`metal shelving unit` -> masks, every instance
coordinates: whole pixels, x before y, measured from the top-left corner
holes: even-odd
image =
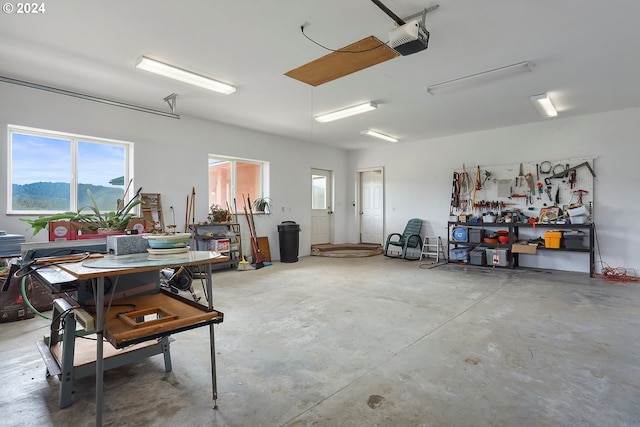
[[[214,265],[219,268],[224,267],[237,268],[239,263],[242,259],[242,248],[240,226],[238,223],[217,223],[203,225],[195,224],[191,226],[194,236],[195,246],[194,250],[215,251],[225,255],[229,256],[229,261]],[[223,242],[228,239],[228,245]]]

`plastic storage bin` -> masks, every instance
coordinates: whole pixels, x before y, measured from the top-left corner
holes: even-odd
[[[503,267],[509,265],[509,258],[510,254],[508,249],[503,249],[485,248],[486,257],[486,261],[488,265],[494,265]],[[497,261],[493,259],[497,255]]]
[[[486,255],[485,248],[477,248],[470,252],[469,257],[469,263],[472,265],[476,265],[481,266],[486,265]]]
[[[484,235],[484,229],[474,228],[470,228],[469,231],[469,242],[472,243],[480,243],[483,241]]]
[[[564,247],[570,249],[585,249],[584,242],[585,232],[577,232],[573,231],[571,232],[566,232],[563,234],[564,242]]]
[[[548,248],[552,248],[557,249],[561,247],[562,232],[558,231],[549,231],[544,233],[545,243],[545,247]]]
[[[450,260],[467,261],[468,261],[470,248],[466,247],[457,247],[459,248],[454,248],[450,249],[450,253],[449,256]]]

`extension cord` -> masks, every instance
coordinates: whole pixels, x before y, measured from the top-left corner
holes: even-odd
[[[87,332],[95,332],[95,325],[93,316],[83,309],[79,308],[74,310],[74,316],[76,320],[83,328]]]

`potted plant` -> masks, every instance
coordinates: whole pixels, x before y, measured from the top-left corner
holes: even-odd
[[[133,208],[141,203],[141,200],[137,198],[139,192],[125,205],[121,207],[117,207],[115,211],[106,212],[104,213],[100,211],[96,200],[90,189],[87,189],[87,193],[92,202],[92,206],[86,206],[82,207],[76,212],[70,211],[42,217],[35,219],[29,219],[21,218],[21,221],[25,222],[33,228],[34,235],[46,228],[51,221],[67,220],[77,222],[81,224],[85,230],[89,230],[96,231],[100,234],[107,234],[124,231],[124,230],[131,219],[145,219],[131,212]],[[86,210],[90,210],[87,214]]]
[[[229,218],[229,211],[215,204],[210,206],[208,220],[210,224],[223,223],[227,222]]]
[[[267,213],[267,214],[271,213],[271,199],[268,197],[259,197],[261,198],[257,198],[253,201],[253,205],[254,207],[256,212],[263,213]]]

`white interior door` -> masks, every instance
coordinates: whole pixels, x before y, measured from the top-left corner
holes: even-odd
[[[311,169],[312,202],[311,211],[312,211],[311,224],[311,245],[320,244],[331,243],[331,228],[332,222],[331,220],[333,212],[332,207],[332,172],[327,170]]]
[[[384,197],[383,174],[382,168],[368,170],[359,172],[359,203],[360,209],[359,213],[360,219],[360,239],[361,243],[371,243],[384,244]]]

